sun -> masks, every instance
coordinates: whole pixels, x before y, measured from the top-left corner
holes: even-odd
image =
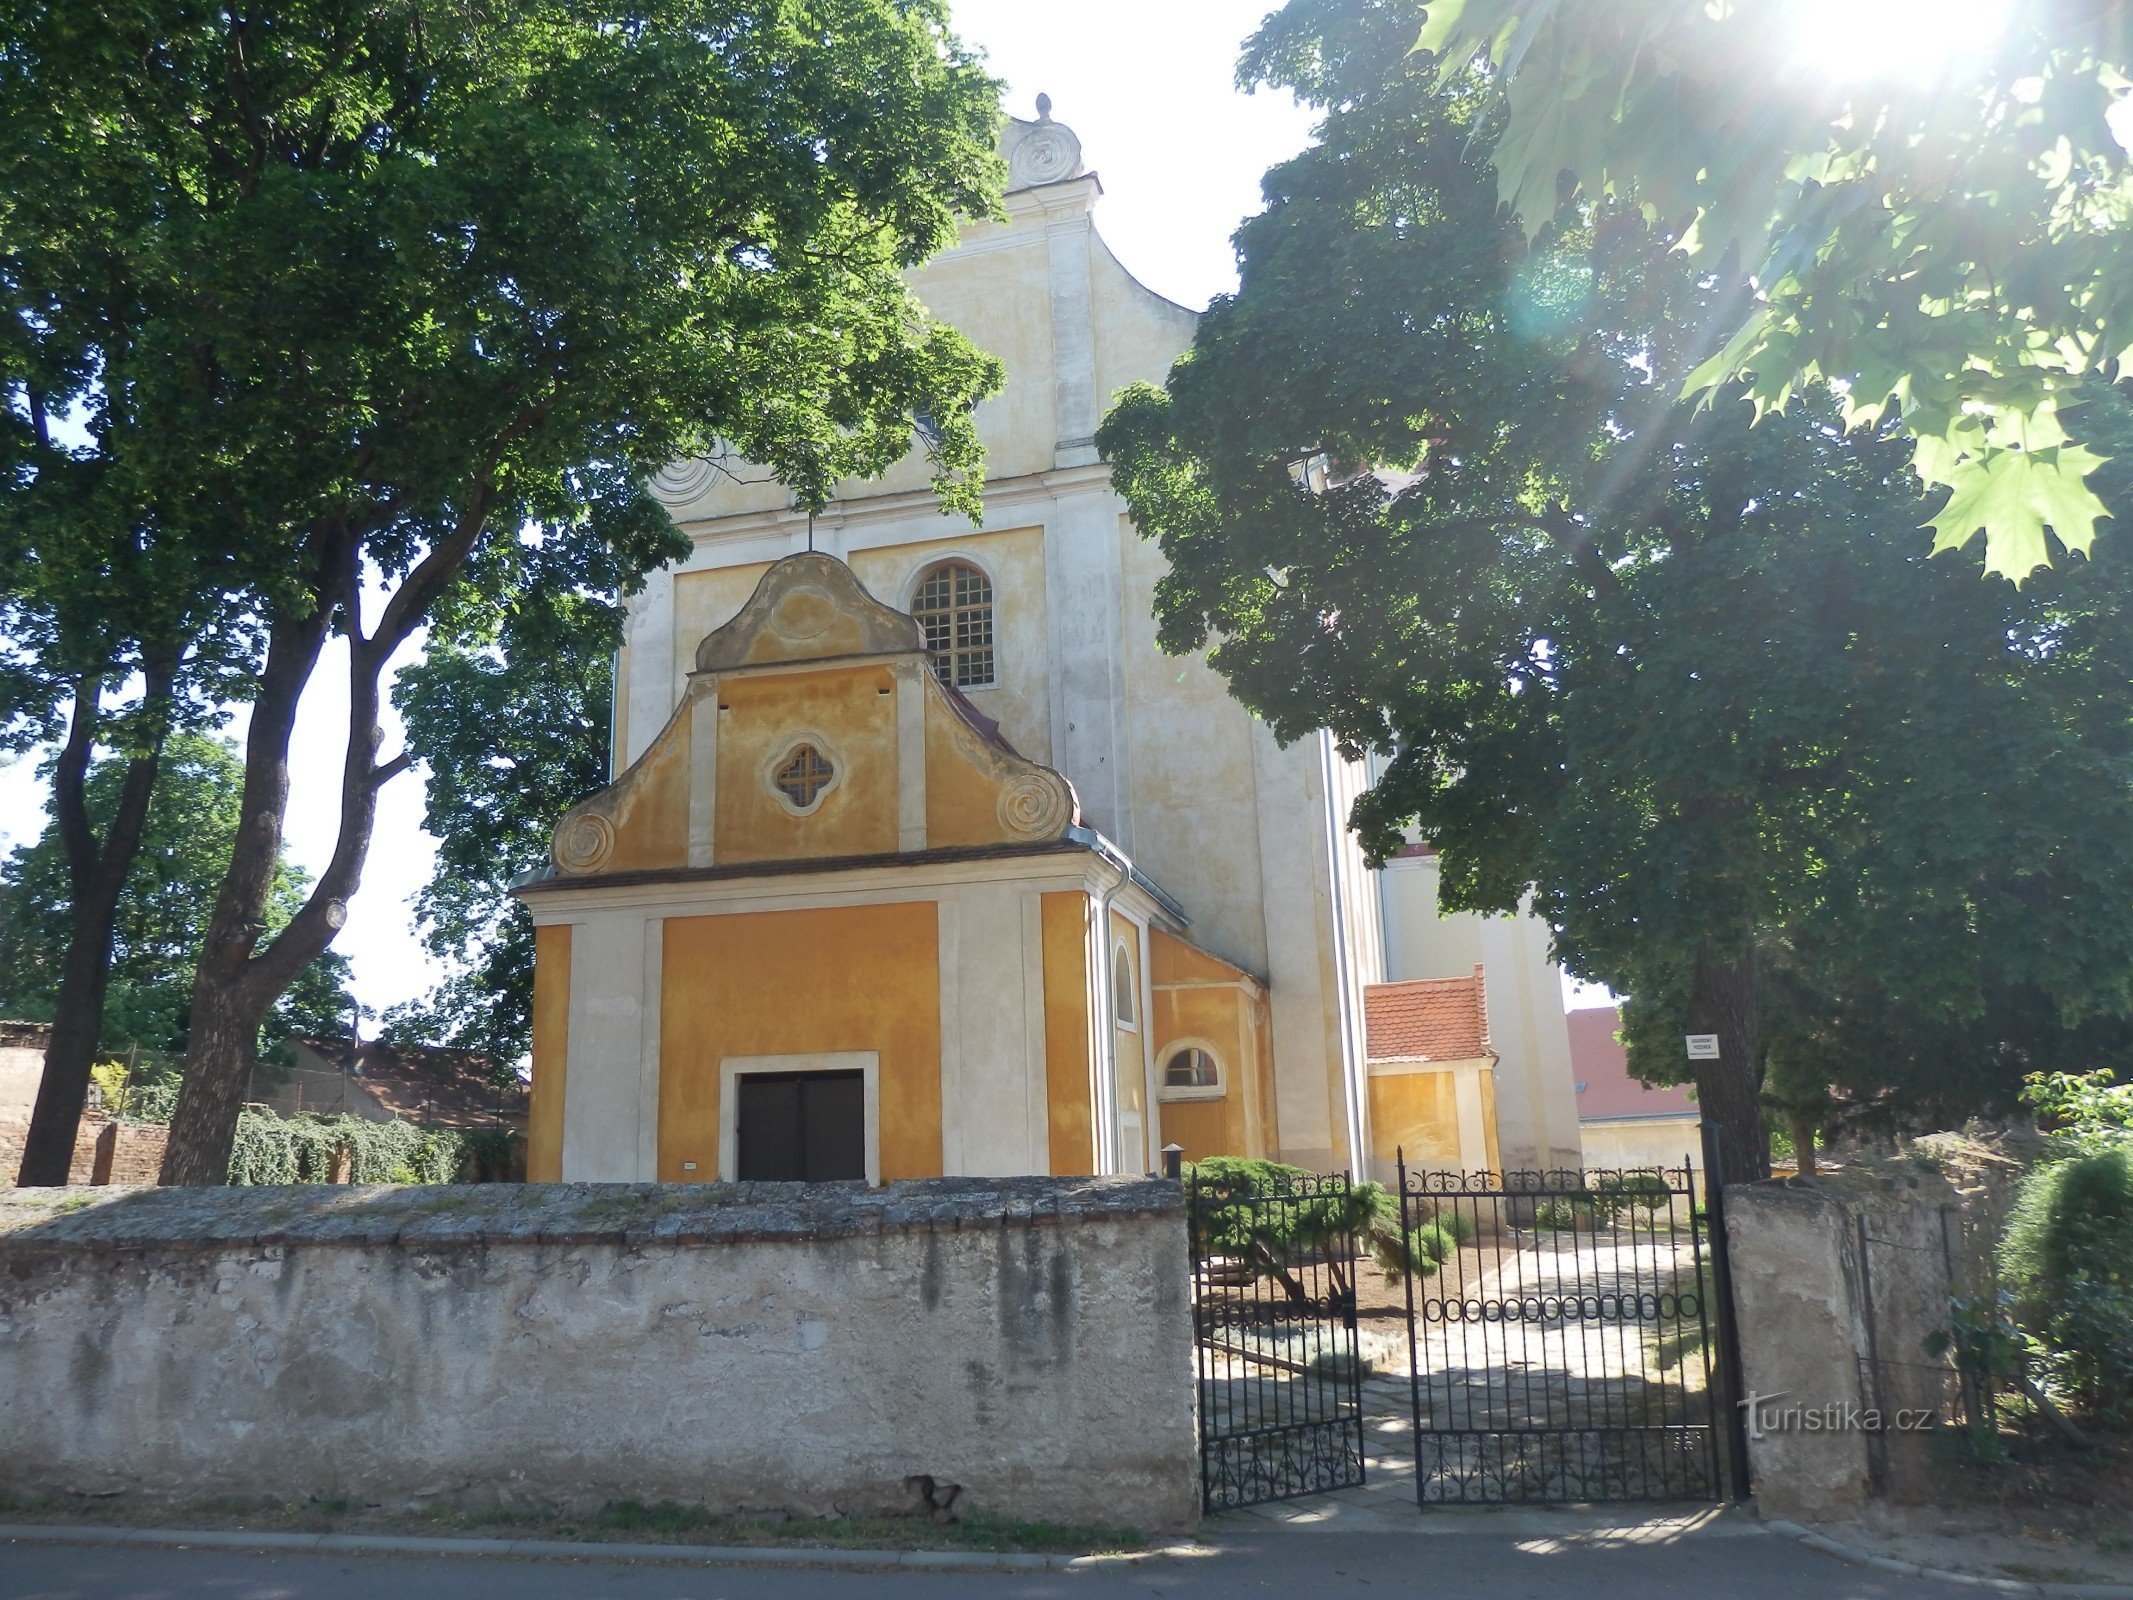
[[[1832,78],[1847,80],[1895,80],[1917,85],[1937,81],[1987,59],[2001,41],[2022,0],[1788,0],[1796,18],[1792,36],[1801,62]]]

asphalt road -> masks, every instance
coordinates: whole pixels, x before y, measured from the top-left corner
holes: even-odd
[[[1009,1572],[850,1571],[468,1558],[409,1558],[17,1543],[0,1545],[0,1600],[1126,1600],[1231,1600],[1244,1596],[1325,1597],[1406,1595],[1504,1600],[1893,1600],[1976,1600],[1980,1590],[1859,1568],[1764,1531],[1684,1538],[1668,1544],[1601,1545],[1489,1534],[1304,1534],[1231,1535],[1215,1552],[1091,1571]]]

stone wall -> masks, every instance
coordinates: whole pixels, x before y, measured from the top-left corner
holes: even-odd
[[[1172,1530],[1197,1517],[1186,1241],[1177,1185],[1138,1179],[923,1180],[871,1191],[857,1186],[699,1185],[16,1191],[0,1197],[0,1487],[18,1494],[126,1495],[177,1501],[231,1495],[584,1507],[619,1498],[672,1499],[729,1511],[862,1514],[913,1509],[917,1476],[963,1487],[956,1508],[991,1516]]]
[[[1807,1522],[1855,1517],[1871,1499],[1914,1500],[1929,1492],[1938,1428],[1954,1418],[1957,1390],[1952,1369],[1935,1342],[1949,1327],[1951,1295],[1959,1290],[1962,1198],[1939,1173],[1911,1163],[1863,1164],[1811,1180],[1728,1187],[1727,1222],[1745,1388],[1751,1397],[1769,1397],[1750,1418],[1749,1453],[1755,1495],[1764,1514]]]

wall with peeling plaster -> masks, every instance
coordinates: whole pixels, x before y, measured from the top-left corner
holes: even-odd
[[[765,1185],[551,1185],[384,1189],[21,1191],[0,1196],[0,1488],[20,1495],[118,1495],[179,1502],[231,1495],[586,1508],[617,1498],[671,1499],[734,1512],[875,1514],[915,1509],[914,1475],[964,1487],[957,1508],[995,1517],[1179,1530],[1198,1516],[1185,1236],[1178,1187],[1154,1180],[927,1180],[884,1187]]]

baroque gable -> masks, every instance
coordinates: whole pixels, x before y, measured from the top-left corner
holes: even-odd
[[[919,621],[876,600],[841,560],[809,552],[773,564],[739,614],[702,640],[682,700],[650,746],[616,781],[567,812],[555,832],[552,853],[557,874],[567,878],[765,865],[802,860],[888,858],[943,851],[1043,846],[1063,841],[1081,819],[1074,791],[1062,774],[1016,753],[964,698],[937,680]]]

